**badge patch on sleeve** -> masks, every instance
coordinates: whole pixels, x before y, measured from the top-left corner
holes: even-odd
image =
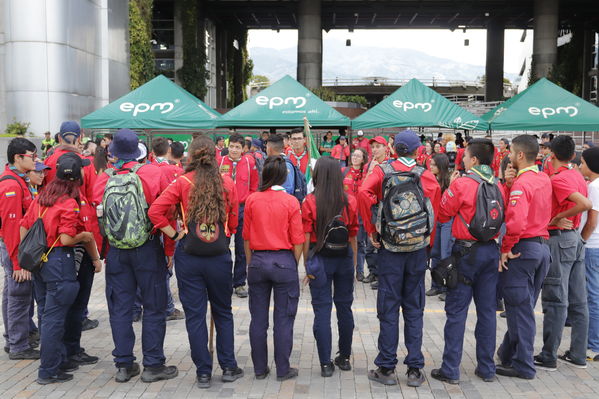
[[[16,192],[6,192],[5,195],[5,197],[14,197],[16,196]]]

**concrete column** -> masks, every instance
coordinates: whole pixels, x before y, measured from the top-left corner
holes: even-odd
[[[216,70],[216,103],[218,108],[227,108],[227,61],[228,41],[229,39],[227,30],[221,25],[217,25],[216,30],[216,57],[217,61]]]
[[[538,79],[544,77],[548,77],[557,59],[557,37],[559,10],[559,0],[535,0],[534,7],[534,24],[533,47],[533,69],[534,77]]]
[[[322,86],[322,33],[321,10],[321,0],[300,0],[298,7],[298,45],[297,68],[297,80],[308,88],[314,88]]]
[[[485,82],[485,101],[499,101],[503,99],[503,77],[504,55],[504,27],[505,25],[503,20],[494,18],[490,20],[487,26],[487,37],[486,41],[487,45],[486,53]]]
[[[581,97],[588,101],[590,97],[591,81],[590,74],[592,67],[592,54],[594,42],[594,32],[590,29],[586,29],[582,31],[583,35],[582,53],[582,77],[581,75],[582,83],[582,93]]]

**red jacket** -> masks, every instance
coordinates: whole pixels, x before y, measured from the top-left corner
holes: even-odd
[[[46,232],[48,247],[60,247],[64,246],[59,239],[60,235],[65,234],[72,237],[85,230],[83,222],[80,215],[80,206],[75,199],[65,197],[58,199],[56,203],[51,207],[41,207],[38,202],[40,197],[37,197],[32,203],[25,216],[21,222],[21,226],[30,229],[37,219],[41,216],[44,224],[44,228]]]
[[[361,185],[363,181],[365,174],[364,170],[357,170],[349,166],[342,169],[343,180],[343,184],[345,192],[352,195],[357,198],[358,192]]]
[[[345,145],[347,146],[343,147],[339,144],[338,144],[333,147],[331,154],[331,157],[338,160],[342,161],[346,161],[347,159],[350,155],[350,145]]]
[[[553,155],[548,155],[550,156],[545,157],[542,164],[542,169],[544,173],[551,177],[555,172],[552,162]]]
[[[219,163],[219,166],[221,174],[229,176],[235,183],[237,191],[238,199],[240,205],[245,203],[249,195],[257,190],[259,182],[259,175],[253,157],[249,155],[242,155],[241,159],[235,163],[229,156],[222,157]],[[235,170],[235,176],[232,175]]]
[[[384,173],[380,166],[374,168],[373,172],[364,180],[358,194],[358,205],[366,233],[373,233],[377,230],[371,222],[371,206],[376,204],[382,201],[382,186]],[[421,181],[425,197],[430,199],[434,211],[435,225],[438,213],[441,194],[441,190],[436,178],[430,171],[426,170],[421,177]],[[398,171],[409,171],[416,165],[415,160],[413,166],[408,166],[400,159],[391,163],[392,167]],[[435,241],[431,237],[431,243]]]
[[[468,228],[460,216],[460,214],[469,225],[476,211],[477,196],[479,185],[474,179],[464,176],[455,180],[443,194],[441,201],[439,212],[439,222],[445,223],[454,218],[452,226],[452,236],[460,240],[476,240],[469,232]],[[504,188],[500,187],[503,196],[504,206],[505,208],[505,193]],[[468,173],[475,173],[471,171]]]
[[[308,194],[302,204],[301,209],[303,228],[304,233],[310,233],[310,243],[317,243],[316,228],[316,221],[317,217],[316,200],[314,194]],[[354,196],[348,194],[348,207],[343,210],[341,214],[341,219],[347,226],[349,237],[355,237],[357,234],[359,229],[357,207],[357,202]]]
[[[18,259],[18,248],[20,241],[20,223],[33,200],[31,193],[25,181],[14,172],[7,165],[4,172],[0,177],[11,176],[17,180],[7,179],[0,182],[0,234],[6,246],[7,251],[13,266],[13,270],[20,270]]]
[[[296,154],[292,149],[286,153],[290,161],[297,167],[299,167],[301,172],[305,175],[306,173],[309,162],[309,156],[308,152],[305,148],[302,154]]]
[[[170,164],[168,161],[158,162],[156,158],[150,163],[159,167],[162,173],[170,184],[179,176],[181,176],[184,172],[182,168],[176,165]]]
[[[190,192],[195,182],[195,172],[189,172],[180,177],[167,188],[152,204],[148,213],[150,219],[157,230],[170,224],[173,219],[169,220],[169,211],[172,206],[181,207],[185,210],[185,218],[188,219],[189,209],[189,198]],[[227,216],[227,224],[228,236],[235,234],[238,226],[238,208],[239,206],[235,184],[228,176],[223,176],[223,184],[225,205]]]
[[[565,166],[561,166],[551,177],[552,193],[552,207],[551,218],[553,218],[558,214],[573,208],[576,204],[568,199],[570,195],[576,192],[582,194],[585,198],[588,197],[588,187],[581,173],[575,170]],[[568,219],[573,222],[573,228],[578,229],[581,220],[582,212]],[[549,226],[549,230],[557,230],[558,226]]]
[[[64,154],[70,152],[76,153],[83,159],[87,159],[87,158],[69,146],[60,146],[55,149],[55,151],[43,162],[52,169],[47,169],[44,184],[46,186],[56,177],[56,166],[58,158]],[[96,175],[96,171],[92,160],[91,164],[83,168],[84,173],[82,189],[81,190],[87,199],[93,199],[94,188],[97,176]]]
[[[496,151],[494,157],[492,165],[492,169],[494,170],[495,176],[499,176],[499,172],[501,167],[501,164],[504,158],[509,155],[510,151],[508,150],[504,150],[506,151]]]
[[[549,178],[546,174],[539,172],[535,165],[533,168],[527,168],[519,172],[511,188],[506,207],[505,217],[506,227],[506,233],[502,241],[501,253],[508,253],[521,238],[542,237],[548,240],[549,236],[547,227],[551,218],[551,208],[548,206],[551,202],[552,193],[551,182]]]
[[[459,148],[457,151],[456,155],[455,164],[455,169],[458,170],[464,170],[464,165],[462,164],[465,151],[465,148]]]

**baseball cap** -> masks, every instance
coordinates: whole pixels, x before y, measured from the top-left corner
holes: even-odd
[[[403,154],[410,154],[417,150],[421,146],[421,142],[419,136],[413,131],[408,129],[403,131],[399,133],[395,136],[395,145],[398,150],[398,155]]]
[[[383,145],[387,145],[387,140],[382,136],[377,136],[369,140],[369,144],[375,143],[373,142],[379,143]]]
[[[257,138],[253,138],[252,141],[252,146],[259,148],[263,147],[262,146],[262,140]]]
[[[340,141],[342,139],[347,141],[347,140],[346,136],[340,136],[339,139]]]
[[[89,159],[83,159],[77,154],[73,152],[67,152],[58,158],[56,168],[56,177],[62,180],[67,180],[71,181],[80,180],[82,177],[82,168],[85,166],[90,165]]]
[[[40,172],[47,169],[51,169],[51,167],[47,165],[42,162],[36,161],[35,164],[35,170],[36,172]]]
[[[80,128],[79,124],[75,121],[66,121],[61,124],[59,133],[61,137],[65,138],[65,137],[70,135],[75,137],[75,138],[80,136]]]
[[[358,130],[357,135],[358,136],[363,136],[364,134],[365,133],[361,130]]]

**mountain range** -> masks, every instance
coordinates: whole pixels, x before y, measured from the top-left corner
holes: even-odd
[[[326,47],[323,52],[323,79],[358,79],[366,77],[382,77],[390,79],[405,79],[416,78],[425,80],[429,79],[475,81],[485,73],[485,66],[462,63],[434,56],[417,50],[401,48],[390,48],[335,45]],[[249,54],[254,63],[254,75],[265,75],[273,82],[288,74],[295,77],[296,73],[297,47],[278,49],[259,47],[249,47]],[[505,73],[505,77],[514,82],[518,76],[513,73]]]

